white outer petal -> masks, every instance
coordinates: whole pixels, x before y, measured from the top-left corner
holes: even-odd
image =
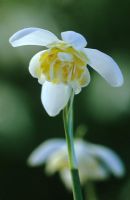
[[[43,105],[47,113],[51,116],[56,116],[66,105],[67,104],[70,97],[71,92],[71,88],[67,85],[60,83],[62,84],[54,84],[50,82],[46,81],[45,82],[42,87],[41,98]]]
[[[41,55],[42,55],[48,50],[43,50],[45,51],[41,51],[34,55],[30,61],[29,66],[29,71],[31,75],[35,78],[40,78],[37,73],[37,71],[40,67],[41,63],[40,64],[40,59]]]
[[[66,32],[62,32],[61,35],[62,39],[66,42],[70,44],[75,48],[77,49],[81,49],[85,47],[87,44],[87,42],[85,38],[80,34],[76,32],[72,31],[64,31]]]
[[[50,31],[39,28],[32,27],[30,28],[26,28],[19,31],[15,33],[15,34],[10,37],[9,41],[13,47],[15,47],[27,45],[31,45],[48,46],[50,44],[54,43],[59,41],[59,39],[51,32]]]
[[[30,166],[38,166],[44,164],[54,152],[58,150],[64,145],[65,145],[65,140],[63,139],[51,139],[49,140],[45,142],[44,142],[32,152],[28,159],[28,161],[27,161]]]
[[[123,163],[116,153],[108,148],[105,147],[101,145],[96,145],[89,143],[87,143],[86,146],[89,150],[90,151],[92,156],[96,156],[94,157],[96,158],[100,161],[105,164],[106,168],[107,169],[114,175],[119,177],[124,175],[125,171],[125,169]]]
[[[95,49],[84,48],[84,52],[88,58],[88,64],[102,76],[111,86],[116,87],[121,86],[123,83],[123,77],[121,72],[118,66],[114,60],[111,57],[100,51]]]

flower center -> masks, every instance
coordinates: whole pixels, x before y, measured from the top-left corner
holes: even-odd
[[[70,47],[63,45],[55,47],[53,47],[45,52],[40,58],[41,66],[41,71],[44,75],[47,78],[45,79],[54,83],[63,83],[67,84],[71,83],[75,81],[81,83],[85,70],[87,62],[87,59],[85,55],[81,52],[76,50],[72,47]]]

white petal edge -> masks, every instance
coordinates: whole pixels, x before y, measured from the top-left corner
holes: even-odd
[[[88,59],[88,64],[102,76],[110,85],[114,87],[118,87],[122,85],[123,83],[123,76],[121,71],[116,63],[111,57],[104,53],[98,50],[94,49],[84,48],[84,52],[86,55]]]
[[[114,175],[118,177],[122,177],[124,175],[125,171],[125,169],[123,163],[117,154],[112,150],[101,145],[94,145],[90,143],[88,143],[86,144],[88,149],[90,150],[92,155],[96,157],[98,159],[102,161],[102,163],[104,163],[109,171]]]
[[[51,139],[49,140],[45,142],[44,142],[32,152],[27,161],[28,165],[33,166],[39,166],[45,163],[49,158],[52,154],[53,153],[58,150],[59,150],[59,148],[63,146],[64,144],[65,146],[65,140],[63,139]]]
[[[61,170],[60,173],[61,180],[62,180],[66,188],[71,191],[72,189],[72,184],[71,175],[69,169],[63,169],[65,170]]]
[[[77,49],[81,49],[85,47],[87,44],[87,42],[85,38],[80,34],[76,32],[72,31],[64,31],[66,32],[62,32],[61,35],[62,39],[66,42],[70,44],[75,48]]]
[[[51,44],[59,41],[57,37],[51,32],[50,31],[39,28],[32,27],[30,28],[26,28],[19,31],[14,34],[10,37],[9,41],[13,47],[15,47],[27,45],[32,45],[47,46]]]
[[[46,81],[45,82],[42,87],[41,97],[42,103],[47,113],[51,116],[55,116],[59,114],[59,113],[66,105],[67,104],[71,94],[71,88],[67,85],[60,83],[62,84],[54,84],[50,82]]]
[[[86,68],[88,67],[86,67],[82,77],[81,79],[87,78],[86,79],[86,81],[84,85],[82,85],[82,87],[86,87],[90,82],[91,78],[90,77],[90,73],[88,69]]]
[[[82,87],[86,87],[90,82],[90,74],[88,69],[87,68],[86,66],[85,69],[85,70],[81,78],[79,79],[81,80],[75,81],[70,82],[71,87],[73,88],[74,92],[76,95],[80,93],[82,89]]]
[[[45,51],[41,51],[34,55],[30,61],[29,66],[29,71],[31,75],[35,78],[38,78],[39,83],[43,84],[45,80],[45,76],[44,79],[42,74],[38,74],[38,71],[40,71],[40,64],[41,66],[40,59],[41,55],[42,55],[48,50],[43,50]]]

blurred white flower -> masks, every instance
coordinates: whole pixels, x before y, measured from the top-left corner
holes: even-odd
[[[122,162],[115,152],[101,145],[97,145],[87,142],[86,142],[81,139],[76,139],[75,142],[75,150],[77,158],[80,178],[82,186],[86,182],[90,180],[92,181],[101,180],[107,179],[110,175],[113,175],[117,177],[121,177],[123,176],[125,171],[124,166]],[[72,188],[71,179],[68,162],[67,149],[66,143],[64,139],[51,139],[47,141],[42,143],[39,147],[34,150],[28,159],[28,164],[33,167],[38,166],[45,164],[45,170],[48,175],[50,175],[56,172],[59,172],[61,178],[67,188],[70,189]]]
[[[123,77],[121,72],[118,66],[113,59],[109,56],[95,49],[84,48],[87,44],[86,39],[80,34],[73,31],[62,32],[61,35],[62,40],[60,40],[52,33],[46,30],[38,28],[26,28],[15,33],[9,40],[13,47],[16,47],[26,45],[37,45],[44,46],[48,48],[47,50],[41,51],[34,55],[30,62],[29,66],[29,70],[32,76],[38,79],[39,83],[42,84],[42,88],[41,99],[44,107],[47,112],[50,116],[54,116],[58,114],[66,105],[70,97],[71,91],[73,89],[75,94],[78,94],[81,90],[81,88],[87,86],[90,81],[90,75],[88,70],[86,66],[89,65],[95,70],[111,85],[115,87],[123,85]]]

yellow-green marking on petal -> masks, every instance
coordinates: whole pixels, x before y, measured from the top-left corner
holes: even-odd
[[[40,67],[42,72],[45,76],[47,81],[49,81],[53,83],[63,83],[68,84],[72,82],[78,82],[80,86],[84,85],[86,81],[84,75],[87,63],[87,59],[83,52],[75,50],[73,47],[61,44],[58,45],[60,46],[54,47],[53,47],[48,50],[43,54],[41,55],[40,59],[41,67]]]

